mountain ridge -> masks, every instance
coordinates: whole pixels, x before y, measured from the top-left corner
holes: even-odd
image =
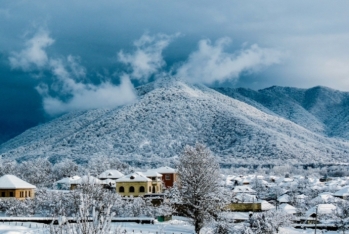
[[[138,101],[129,105],[113,109],[102,109],[70,113],[44,124],[31,129],[5,143],[0,146],[0,155],[4,158],[9,158],[21,161],[41,157],[45,157],[54,162],[69,158],[82,163],[99,156],[116,157],[125,162],[145,164],[155,163],[162,164],[168,164],[174,161],[180,154],[185,144],[194,144],[198,142],[206,144],[219,159],[221,163],[231,163],[251,161],[262,162],[277,162],[281,160],[291,163],[300,162],[342,162],[347,161],[346,156],[349,151],[349,143],[346,138],[332,137],[326,135],[326,131],[320,128],[321,122],[316,123],[309,129],[294,122],[283,117],[287,111],[276,111],[281,102],[268,102],[275,96],[265,91],[241,90],[225,89],[212,89],[202,85],[189,84],[178,80],[172,81],[158,81],[136,88],[139,95]],[[293,100],[288,100],[289,110],[301,110],[304,118],[312,117]],[[343,119],[347,116],[344,112]]]

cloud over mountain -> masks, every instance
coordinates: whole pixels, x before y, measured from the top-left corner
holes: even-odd
[[[280,51],[273,49],[262,48],[255,44],[254,44],[248,48],[243,48],[239,51],[232,53],[224,51],[225,47],[231,42],[231,38],[222,38],[217,40],[213,45],[210,40],[201,40],[199,43],[198,50],[190,54],[188,60],[183,65],[178,68],[177,76],[182,77],[188,81],[195,83],[199,83],[210,84],[214,82],[223,82],[229,80],[237,80],[241,73],[254,73],[260,69],[275,64],[280,63],[283,55]]]
[[[162,34],[158,34],[151,36],[148,34],[143,34],[140,39],[139,39],[134,42],[134,46],[136,47],[135,51],[130,53],[126,53],[122,50],[118,53],[118,57],[119,61],[125,64],[130,67],[131,73],[129,74],[132,79],[137,79],[143,82],[147,82],[150,76],[160,72],[161,69],[166,63],[163,58],[162,53],[164,49],[168,46],[173,39],[179,36],[179,34],[171,35]]]
[[[173,76],[162,68],[167,64],[162,55],[165,48],[176,38],[181,34],[177,33],[173,35],[159,34],[152,35],[144,34],[132,44],[136,48],[130,52],[118,51],[118,61],[125,65],[126,69],[119,72],[120,85],[114,85],[111,80],[100,81],[98,85],[87,80],[87,69],[80,64],[80,58],[72,55],[57,57],[49,56],[45,49],[54,43],[54,39],[50,37],[48,32],[42,30],[25,42],[26,47],[21,52],[13,52],[9,58],[11,65],[14,69],[21,69],[25,71],[48,71],[51,75],[51,83],[43,82],[36,88],[43,98],[43,108],[48,114],[53,116],[68,112],[98,108],[111,108],[133,102],[137,97],[131,80],[137,80],[142,83],[148,82],[150,77]],[[256,72],[260,69],[280,62],[283,53],[273,49],[260,48],[257,44],[234,53],[224,52],[225,47],[231,42],[230,38],[221,38],[212,45],[209,40],[201,40],[197,51],[193,52],[186,61],[174,66],[170,71],[176,76],[194,83],[202,83],[209,84],[217,81],[222,82],[227,80],[238,79],[242,72]]]
[[[40,78],[40,72],[49,72],[51,76],[50,82],[42,81],[36,88],[42,97],[43,107],[46,113],[53,116],[72,111],[87,110],[97,108],[111,108],[130,103],[136,100],[137,96],[129,77],[125,74],[120,77],[120,85],[115,85],[109,80],[100,82],[99,84],[95,84],[89,81],[86,76],[86,68],[79,63],[79,58],[69,55],[66,57],[55,58],[48,55],[45,48],[53,44],[54,40],[50,37],[48,32],[42,30],[26,41],[24,50],[17,52],[13,52],[9,58],[12,68],[17,69],[21,69],[25,71],[37,71]],[[137,68],[138,64],[133,67]]]

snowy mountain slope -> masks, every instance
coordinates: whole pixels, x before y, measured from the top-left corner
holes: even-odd
[[[280,116],[308,129],[316,133],[331,137],[340,137],[349,140],[349,126],[348,122],[349,118],[349,93],[334,90],[324,87],[316,87],[309,89],[302,89],[286,87],[280,87],[274,86],[269,88],[256,91],[242,88],[237,89],[227,88],[217,88],[216,90],[226,95],[247,103],[267,113],[271,112],[276,115]]]
[[[178,81],[160,81],[138,88],[139,100],[133,104],[111,110],[94,110],[66,115],[45,124],[29,130],[0,146],[0,154],[6,158],[14,158],[21,160],[39,157],[47,157],[53,161],[69,158],[82,162],[101,155],[118,158],[126,162],[143,163],[163,163],[178,156],[185,144],[205,143],[224,163],[245,163],[249,160],[266,163],[281,160],[286,160],[290,162],[314,162],[347,161],[347,154],[349,150],[349,145],[348,141],[333,139],[315,133],[277,115],[267,107],[264,112],[248,104],[229,97],[209,88],[199,85],[191,85]],[[257,106],[258,102],[250,100]]]

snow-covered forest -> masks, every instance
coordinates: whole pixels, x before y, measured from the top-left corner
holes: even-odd
[[[203,85],[195,85],[177,80],[160,80],[138,87],[139,98],[135,103],[112,109],[99,109],[74,112],[64,115],[49,122],[30,129],[0,146],[0,154],[3,158],[24,161],[39,158],[48,158],[50,162],[58,162],[64,159],[71,159],[79,163],[85,163],[96,157],[111,157],[138,166],[146,164],[150,166],[163,163],[168,165],[174,162],[186,144],[192,145],[198,142],[204,143],[211,149],[222,164],[276,164],[281,161],[295,164],[347,162],[349,143],[346,135],[348,127],[348,93],[322,88],[303,90],[288,88],[275,88],[257,92],[243,90],[221,89],[214,90]]]

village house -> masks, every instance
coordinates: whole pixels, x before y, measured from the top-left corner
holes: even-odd
[[[116,180],[124,176],[124,174],[117,170],[107,170],[103,172],[98,176],[99,179],[103,181],[104,180],[110,179],[115,180]]]
[[[165,188],[173,187],[174,184],[177,180],[177,174],[176,170],[170,167],[166,166],[162,167],[160,167],[155,169],[149,170],[147,171],[155,171],[162,175],[162,180],[164,184]]]
[[[97,177],[102,181],[103,186],[106,188],[111,188],[115,189],[116,185],[116,180],[124,176],[125,175],[117,170],[107,170],[103,172]]]
[[[135,173],[130,174],[122,177],[116,180],[116,192],[123,196],[132,196],[134,197],[143,196],[146,194],[157,193],[161,193],[162,191],[162,182],[160,181],[153,181],[143,174],[144,173],[139,172],[135,172]]]
[[[321,223],[321,218],[325,216],[323,215],[329,215],[335,212],[336,208],[336,206],[332,204],[318,204],[318,205],[309,209],[301,219],[304,223],[309,224],[314,224],[316,221]]]
[[[258,212],[262,211],[262,209],[261,202],[257,200],[256,195],[255,197],[256,191],[251,188],[251,187],[244,185],[242,186],[235,186],[233,190],[231,203],[229,204],[227,208],[232,211],[244,212],[253,211]]]
[[[162,192],[164,188],[163,189],[162,182],[163,184],[162,178],[162,174],[159,174],[158,172],[151,170],[149,170],[145,172],[140,172],[148,178],[152,180],[152,185],[151,192],[153,193],[157,193],[154,191],[157,191]],[[161,188],[158,190],[157,186]]]
[[[233,190],[232,189],[233,195],[235,195],[239,193],[243,193],[256,194],[256,191],[254,190],[249,186],[244,185],[242,186],[235,186]]]
[[[74,176],[70,177],[63,178],[60,180],[55,182],[55,188],[59,189],[63,189],[66,190],[71,189],[72,191],[72,184],[76,185],[77,183],[81,178],[80,176]]]
[[[97,178],[93,176],[88,175],[84,175],[86,176],[83,176],[79,179],[75,180],[71,185],[70,189],[73,190],[77,188],[77,186],[84,185],[102,185],[102,181]]]
[[[349,196],[349,186],[345,186],[347,187],[344,187],[338,191],[333,194],[333,196],[339,198],[343,199],[347,199]]]
[[[0,178],[0,199],[14,199],[23,200],[27,198],[31,198],[31,199],[35,197],[35,192],[36,186],[32,185],[13,175],[5,175],[1,177]]]

